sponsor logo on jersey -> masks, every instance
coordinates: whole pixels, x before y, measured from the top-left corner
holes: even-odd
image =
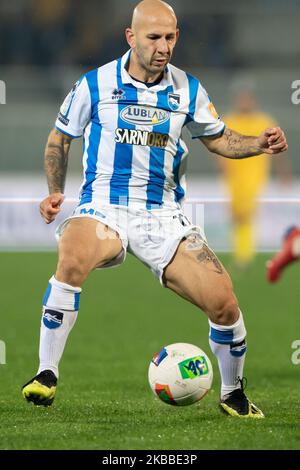
[[[125,93],[126,92],[122,89],[114,89],[112,93],[112,99],[115,100],[125,99],[126,98]]]
[[[115,132],[115,142],[123,144],[137,145],[164,148],[168,145],[169,135],[160,133],[138,130],[127,129],[117,128]]]
[[[164,123],[170,119],[170,112],[165,110],[159,109],[152,107],[143,106],[139,105],[129,105],[121,111],[120,116],[123,121],[136,125],[141,125],[154,126],[159,125]]]
[[[180,104],[180,95],[172,93],[168,93],[168,103],[172,110],[174,110],[174,111],[178,109]]]
[[[63,321],[63,313],[57,311],[46,309],[43,316],[43,322],[46,327],[50,329],[54,329],[60,327]]]

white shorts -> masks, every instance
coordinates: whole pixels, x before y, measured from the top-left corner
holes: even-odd
[[[147,210],[115,205],[100,205],[94,202],[77,206],[72,215],[60,224],[56,231],[57,240],[60,237],[69,221],[74,218],[89,217],[97,220],[103,224],[106,225],[117,233],[123,245],[123,249],[118,256],[99,269],[121,265],[125,259],[127,251],[134,255],[152,270],[155,276],[158,277],[163,286],[163,274],[166,267],[170,262],[176,251],[182,239],[191,234],[198,234],[206,245],[207,243],[203,229],[199,226],[193,225],[183,213],[181,209],[161,209]],[[107,232],[101,232],[102,225],[99,224],[99,230],[96,232],[100,239],[107,237]]]

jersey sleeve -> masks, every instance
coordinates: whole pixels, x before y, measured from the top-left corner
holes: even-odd
[[[91,98],[86,78],[84,76],[76,82],[71,90],[66,97],[60,108],[55,124],[55,127],[60,131],[74,138],[81,137],[85,128],[91,117]]]
[[[197,86],[191,87],[189,88],[196,91],[190,97],[190,103],[186,126],[190,134],[193,139],[203,137],[207,137],[219,134],[221,132],[225,130],[225,125],[218,115],[212,102],[205,89],[201,85],[197,80]]]

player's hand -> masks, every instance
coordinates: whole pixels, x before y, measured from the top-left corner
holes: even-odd
[[[270,154],[277,154],[286,151],[288,147],[287,141],[284,133],[280,127],[272,127],[274,128],[269,128],[262,132],[258,139],[258,143],[263,153]]]
[[[40,213],[44,221],[48,224],[55,220],[56,216],[60,212],[61,208],[60,207],[63,202],[65,196],[61,193],[53,193],[44,199],[40,204]]]

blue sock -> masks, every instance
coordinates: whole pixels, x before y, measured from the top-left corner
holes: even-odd
[[[217,358],[222,382],[221,389],[221,398],[238,388],[240,388],[240,384],[238,378],[242,380],[246,349],[246,331],[242,314],[240,311],[240,316],[236,323],[230,326],[219,325],[209,321],[210,327],[210,332],[209,341],[211,349]]]

